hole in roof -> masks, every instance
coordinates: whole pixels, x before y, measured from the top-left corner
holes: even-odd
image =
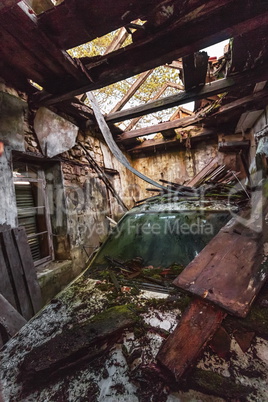
[[[209,57],[216,57],[218,58],[224,55],[224,49],[227,44],[228,46],[229,40],[229,39],[222,41],[208,47],[201,50],[201,51],[205,51],[207,52]]]

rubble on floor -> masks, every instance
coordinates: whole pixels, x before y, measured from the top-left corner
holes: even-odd
[[[155,358],[162,343],[173,330],[190,302],[190,297],[182,294],[166,295],[142,291],[135,295],[127,287],[118,292],[114,285],[105,287],[106,282],[96,281],[83,275],[56,298],[22,329],[1,351],[1,389],[3,401],[76,401],[130,401],[165,401],[170,402],[184,400],[220,401],[237,399],[250,401],[265,400],[266,396],[268,364],[267,358],[268,322],[267,308],[268,290],[267,285],[262,291],[250,314],[245,320],[228,317],[222,322],[231,340],[229,352],[222,358],[208,345],[196,366],[178,383],[159,366]],[[249,344],[248,348],[244,353],[236,340],[237,330],[256,333]],[[94,338],[101,341],[102,347],[94,346]],[[102,328],[105,333],[99,338],[98,328]],[[122,324],[119,328],[117,318]],[[123,322],[122,315],[126,318]]]

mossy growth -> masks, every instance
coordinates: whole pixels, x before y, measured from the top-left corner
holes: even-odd
[[[224,322],[224,326],[231,332],[236,329],[243,329],[253,331],[258,335],[264,337],[262,338],[268,339],[268,282],[263,288],[254,302],[252,306],[248,315],[244,318],[240,318],[229,316],[227,316]]]
[[[108,321],[117,320],[122,320],[125,318],[130,318],[135,320],[133,321],[138,321],[139,319],[138,314],[137,316],[137,311],[134,304],[128,304],[124,305],[119,305],[112,307],[109,308],[96,315],[91,321],[91,323],[95,323],[108,320]]]
[[[186,310],[186,309],[189,305],[191,301],[191,297],[189,295],[181,293],[180,295],[175,298],[171,297],[170,298],[158,299],[155,298],[149,299],[145,302],[144,309],[146,309],[149,307],[163,311],[178,309],[182,312]]]
[[[254,332],[268,340],[268,309],[265,305],[265,308],[258,304],[254,304],[246,318],[240,318],[228,316],[225,320],[224,324],[229,330],[233,330],[239,328],[239,329],[243,328],[246,330],[254,331]]]
[[[251,387],[236,383],[232,379],[224,377],[223,376],[213,372],[200,369],[195,369],[187,379],[187,387],[198,390],[202,392],[222,397],[227,399],[239,398],[240,401],[246,400],[246,397],[251,393],[255,390]]]

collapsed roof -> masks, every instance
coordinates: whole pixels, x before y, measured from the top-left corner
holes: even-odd
[[[214,127],[218,125],[234,129],[244,111],[262,109],[267,102],[266,80],[268,75],[267,62],[268,55],[267,38],[268,5],[264,0],[248,0],[246,4],[243,0],[205,1],[201,0],[177,1],[134,0],[130,3],[120,0],[116,4],[104,1],[67,0],[63,1],[3,0],[0,7],[1,35],[4,46],[0,48],[0,76],[18,89],[27,93],[33,105],[53,106],[57,109],[83,119],[93,119],[91,109],[75,96],[97,89],[168,63],[174,66],[182,58],[185,91],[129,109],[116,111],[106,116],[106,122],[113,123],[129,119],[189,102],[212,97],[229,91],[227,95],[209,117],[201,115],[187,117],[189,121],[176,119],[164,127],[152,127],[151,132],[166,131],[202,121],[203,126]],[[224,69],[223,79],[205,85],[203,72],[207,65],[204,59],[197,70],[196,52],[207,46],[228,38],[233,38],[229,59]],[[132,34],[132,44],[105,54],[92,57],[72,58],[67,50],[123,27]],[[129,140],[145,134],[138,132],[127,132],[116,139],[134,154],[147,147]],[[164,138],[159,144],[174,146],[176,139]],[[138,19],[143,22],[141,26],[132,22]],[[37,90],[33,83],[40,85]]]

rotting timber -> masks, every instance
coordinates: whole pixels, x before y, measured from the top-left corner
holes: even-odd
[[[33,319],[1,352],[0,400],[103,400],[107,396],[118,400],[125,397],[146,401],[152,397],[162,402],[174,391],[184,391],[189,388],[225,398],[245,398],[262,400],[266,398],[267,359],[263,350],[267,344],[267,287],[262,292],[246,318],[225,317],[226,310],[245,315],[266,277],[266,268],[257,266],[263,256],[264,237],[259,233],[254,235],[236,226],[227,234],[223,231],[208,246],[214,258],[205,262],[201,250],[194,244],[188,249],[200,255],[183,271],[189,261],[175,264],[177,256],[172,255],[173,261],[161,261],[162,267],[145,259],[98,253],[88,271]],[[118,7],[107,8],[106,2],[99,2],[98,15],[88,12],[93,3],[80,1],[80,11],[75,1],[66,0],[60,6],[38,17],[31,14],[23,2],[5,0],[0,8],[2,25],[1,34],[9,46],[2,50],[1,74],[20,89],[29,93],[33,101],[73,111],[77,109],[84,119],[92,118],[91,110],[75,99],[68,101],[73,95],[96,88],[189,54],[219,39],[258,31],[267,25],[267,4],[263,1],[215,1],[204,2],[200,0],[184,2],[185,9],[180,10],[180,2],[135,1],[129,10],[129,4],[120,1]],[[237,88],[256,83],[267,78],[267,53],[257,46],[257,52],[263,57],[252,57],[253,63],[261,60],[259,65],[244,69],[246,63],[232,75],[219,82],[199,88],[203,77],[185,87],[198,86],[185,93],[128,111],[122,111],[107,117],[109,121],[121,120],[168,107],[191,99],[195,100]],[[216,194],[218,200],[227,200],[230,182],[238,173],[212,163],[205,169],[212,182],[218,177],[219,183],[212,185],[202,175],[193,179],[202,186],[193,189],[173,183],[160,187],[159,194],[136,208],[137,213],[150,213],[162,203],[166,208],[171,191],[192,206],[202,194],[210,202],[209,196]],[[139,17],[148,17],[148,22],[133,37],[133,45],[110,54],[88,59],[72,60],[64,50],[127,23]],[[211,120],[221,118],[245,107],[260,105],[267,99],[267,89],[262,92],[250,94],[221,107]],[[168,295],[165,300],[158,301],[139,290],[146,283],[147,289],[165,291]],[[179,384],[157,364],[155,357],[163,340],[172,332],[157,358],[176,376]],[[250,297],[243,300],[245,309],[236,308],[246,282]],[[172,288],[170,282],[179,274],[178,285],[191,292],[190,296]],[[222,283],[218,280],[224,276],[225,304],[221,299],[219,308],[214,306],[222,292]],[[43,86],[45,91],[33,93],[29,78]],[[161,258],[166,260],[176,248],[167,240],[165,255]],[[242,270],[245,277],[232,288],[232,273],[238,278]],[[185,363],[173,348],[174,340],[180,347],[180,354],[188,359]],[[182,123],[162,123],[163,132]],[[212,135],[212,130],[202,130],[199,138],[205,139]],[[197,366],[187,378],[184,372],[199,359]],[[183,353],[192,337],[192,355]],[[159,146],[173,145],[177,141],[164,139]],[[250,195],[250,190],[241,186],[240,191],[247,199]],[[143,151],[148,145],[131,148],[132,153]],[[121,141],[142,133],[122,134]],[[173,12],[158,22],[170,5]],[[231,252],[223,247],[226,237],[232,248]],[[106,269],[100,266],[93,270],[100,256]],[[213,275],[217,289],[207,285]],[[195,274],[197,264],[202,275],[192,276],[192,269]],[[252,260],[248,262],[245,257],[248,247]],[[226,259],[232,263],[225,275]],[[241,263],[235,260],[238,248],[240,253]],[[103,15],[107,18],[105,24],[98,24]],[[246,200],[239,196],[236,203],[240,205]],[[218,263],[221,268],[220,272],[211,268]],[[111,386],[102,387],[108,377]],[[131,252],[138,242],[130,242]],[[157,252],[161,251],[163,244],[157,243]],[[157,254],[152,246],[150,255]],[[227,305],[230,297],[234,306]],[[173,330],[179,318],[179,326]],[[175,213],[171,210],[168,219]],[[184,365],[180,371],[177,365]]]
[[[136,271],[133,260],[126,263],[119,262],[114,258],[106,259],[109,276],[96,280],[92,279],[94,263],[99,259],[96,255],[87,271],[67,289],[50,303],[47,307],[17,334],[1,353],[1,375],[2,391],[4,400],[33,398],[55,400],[61,395],[66,401],[78,395],[80,399],[96,401],[103,395],[103,380],[109,376],[111,382],[109,390],[110,394],[119,399],[129,394],[144,400],[153,395],[164,402],[168,395],[177,392],[187,393],[188,388],[225,398],[249,397],[256,392],[261,396],[264,388],[263,381],[267,373],[265,365],[254,362],[268,336],[267,307],[267,287],[264,288],[246,319],[229,317],[224,318],[226,313],[206,301],[197,301],[194,297],[170,289],[166,299],[157,299],[140,291],[139,286],[132,287],[122,283],[118,271],[139,276],[141,261],[136,261]],[[179,316],[179,329],[192,312],[193,307],[198,321],[195,328],[202,324],[203,335],[201,348],[192,357],[192,364],[199,358],[198,367],[177,381],[164,370],[155,359],[156,353],[164,340],[173,332],[172,338],[177,336],[177,330],[173,331]],[[178,266],[172,271],[162,267],[161,271],[166,277],[178,274],[184,268]],[[235,339],[245,353],[236,355],[234,346],[228,342],[228,337]],[[153,268],[148,266],[145,271],[148,276],[151,270],[152,285],[156,274],[161,276],[160,270],[155,273]],[[216,317],[212,326],[206,315],[208,311]],[[220,373],[214,370],[213,361],[216,359],[221,368]],[[151,202],[151,208],[156,208],[155,199],[140,207],[146,209]],[[238,362],[245,354],[247,363],[243,362],[243,369]],[[220,327],[225,337],[213,330]],[[177,355],[174,360],[181,361],[181,355]],[[243,375],[243,385],[237,380]],[[191,335],[191,326],[186,326],[190,331],[187,342]],[[258,391],[254,386],[258,377]],[[228,370],[229,378],[222,374]],[[205,346],[204,355],[200,354]],[[13,368],[6,371],[8,365]],[[199,315],[201,310],[205,316]],[[210,325],[209,337],[207,330]]]

